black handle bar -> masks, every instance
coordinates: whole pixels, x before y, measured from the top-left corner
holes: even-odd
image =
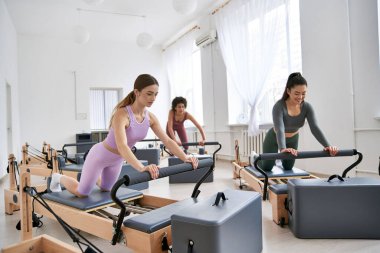
[[[144,172],[138,173],[131,175],[125,175],[115,183],[111,190],[111,197],[114,202],[120,207],[120,211],[111,244],[114,245],[119,241],[121,234],[121,227],[125,216],[126,210],[124,204],[116,195],[117,191],[123,184],[127,186],[130,185],[148,181],[152,180],[151,176],[150,176],[149,172],[145,171]],[[159,178],[161,178],[193,170],[192,164],[188,163],[184,163],[180,164],[166,167],[160,168],[159,173]],[[212,168],[215,162],[210,158],[206,159],[200,160],[198,164],[198,168],[202,168],[211,166]]]
[[[280,160],[287,159],[301,159],[314,158],[329,157],[333,157],[328,153],[330,152],[322,150],[320,151],[306,151],[298,152],[297,156],[292,155],[292,154],[287,152],[275,153],[265,153],[261,154],[256,158],[259,160],[271,160],[282,159]],[[350,149],[346,150],[338,150],[338,152],[335,156],[335,157],[348,156],[352,156],[357,154],[358,153],[356,149]]]
[[[263,199],[265,201],[267,197],[267,193],[268,181],[269,179],[267,173],[258,166],[258,163],[260,160],[293,159],[320,158],[323,157],[334,157],[351,156],[358,155],[358,159],[352,164],[344,170],[341,177],[345,178],[348,172],[362,161],[362,154],[355,149],[349,149],[345,150],[338,150],[338,152],[335,156],[331,156],[328,151],[306,151],[298,152],[297,156],[295,156],[290,153],[280,152],[282,153],[268,153],[260,154],[254,161],[254,166],[260,173],[264,175]]]

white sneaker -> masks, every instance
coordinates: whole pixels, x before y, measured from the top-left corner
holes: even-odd
[[[53,192],[60,192],[62,191],[60,183],[61,174],[55,173],[53,173],[51,179],[50,186],[50,190]]]

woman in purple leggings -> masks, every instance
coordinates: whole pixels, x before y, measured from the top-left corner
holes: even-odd
[[[107,137],[104,141],[93,146],[87,156],[82,171],[80,182],[70,177],[56,173],[53,174],[50,189],[53,191],[61,191],[61,185],[65,187],[68,191],[79,197],[87,197],[96,184],[104,191],[110,191],[112,187],[118,178],[124,161],[125,160],[134,168],[139,171],[148,171],[153,179],[159,178],[159,167],[154,164],[144,166],[135,156],[131,150],[135,143],[145,138],[150,127],[163,143],[166,146],[179,158],[183,161],[191,163],[195,169],[198,164],[198,160],[191,156],[187,156],[173,140],[165,134],[154,114],[145,109],[150,107],[155,100],[158,93],[158,82],[153,76],[146,74],[139,75],[134,84],[134,90],[129,93],[115,108],[110,121],[110,128]]]
[[[184,125],[185,120],[189,119],[197,128],[201,132],[202,139],[199,141],[200,145],[203,145],[206,139],[204,131],[200,124],[199,124],[191,114],[186,111],[187,104],[187,100],[182,97],[175,97],[172,102],[172,107],[169,113],[168,120],[166,128],[167,135],[169,135],[178,145],[182,145],[182,143],[187,143],[188,139]],[[176,140],[175,132],[177,132],[180,141]],[[186,149],[189,147],[183,147]]]

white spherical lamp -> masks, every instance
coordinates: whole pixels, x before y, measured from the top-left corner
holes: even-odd
[[[74,40],[76,43],[80,44],[84,44],[88,42],[90,38],[90,33],[82,26],[78,25],[73,28]]]
[[[173,6],[176,11],[184,15],[186,15],[190,14],[195,11],[195,10],[197,6],[197,0],[173,0]]]
[[[140,33],[137,37],[136,42],[139,47],[146,49],[150,49],[153,45],[153,39],[152,35],[151,35],[147,33],[143,32],[144,33]]]
[[[94,6],[99,5],[105,0],[84,0],[84,2],[86,2],[88,4]]]

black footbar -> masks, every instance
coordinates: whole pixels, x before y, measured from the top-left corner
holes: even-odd
[[[330,157],[334,157],[351,156],[358,155],[357,161],[356,161],[344,170],[342,177],[346,177],[347,173],[361,162],[363,155],[355,149],[351,149],[347,150],[339,150],[335,156],[331,156],[328,151],[308,151],[298,152],[298,156],[294,156],[289,153],[267,153],[261,154],[255,159],[254,163],[254,167],[261,172],[264,176],[263,200],[266,200],[267,196],[268,176],[264,170],[259,167],[258,162],[261,160],[275,160],[279,159],[283,160],[288,159],[300,159],[315,158]]]
[[[141,173],[135,174],[130,176],[126,175],[115,183],[111,191],[111,197],[114,202],[120,207],[120,212],[115,227],[114,233],[111,244],[114,245],[120,240],[122,235],[121,230],[122,224],[126,213],[126,209],[123,202],[116,196],[117,191],[123,184],[127,186],[130,185],[145,182],[152,180],[150,173],[145,171]],[[196,184],[192,193],[191,197],[196,198],[200,192],[199,188],[206,178],[211,174],[215,167],[216,154],[222,147],[220,143],[216,142],[207,142],[203,145],[219,145],[218,149],[213,153],[213,158],[199,160],[198,169],[201,168],[209,167],[209,169]],[[190,163],[184,163],[180,164],[162,168],[159,169],[159,178],[161,178],[185,172],[191,171],[194,169]],[[186,143],[190,146],[191,144],[195,145],[199,145],[199,143]]]

